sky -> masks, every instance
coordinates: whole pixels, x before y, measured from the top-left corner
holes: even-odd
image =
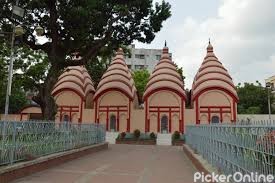
[[[162,49],[166,39],[168,47],[173,56],[173,61],[183,68],[184,74],[186,78],[185,83],[186,87],[190,89],[195,75],[201,64],[206,53],[206,49],[209,37],[212,43],[216,55],[231,75],[235,84],[246,82],[254,82],[258,80],[265,86],[265,79],[275,74],[275,0],[165,0],[170,3],[172,7],[171,11],[172,15],[163,25],[162,29],[156,36],[155,40],[149,44],[144,44],[135,42],[137,48],[147,48]]]

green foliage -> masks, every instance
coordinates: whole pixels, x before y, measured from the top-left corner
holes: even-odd
[[[175,131],[172,136],[172,139],[175,140],[179,140],[181,135],[179,131]]]
[[[183,68],[178,66],[179,65],[175,64],[176,66],[177,71],[180,75],[182,80],[184,81],[185,77],[183,74]]]
[[[142,97],[144,93],[145,89],[146,86],[149,80],[150,74],[148,71],[149,70],[144,69],[142,70],[138,70],[134,71],[133,76],[133,77],[137,91],[138,97],[140,102],[142,101]]]
[[[244,85],[239,84],[237,87],[237,91],[239,98],[238,109],[238,113],[241,114],[268,114],[268,92],[267,88],[263,87],[257,80],[256,84],[250,83],[244,83]],[[274,101],[274,97],[275,96],[271,95],[271,103],[275,102]],[[272,112],[275,113],[274,109]]]
[[[153,132],[150,133],[150,138],[152,139],[156,139],[156,134]]]
[[[141,133],[139,129],[135,129],[137,130],[134,130],[134,137],[137,139],[140,137]]]
[[[119,139],[124,139],[126,135],[126,132],[121,132],[119,136],[121,138]]]
[[[86,68],[89,73],[91,77],[93,82],[94,82],[94,87],[96,88],[101,79],[101,78],[107,69],[110,63],[110,60],[105,58],[96,58],[89,62],[90,63],[86,64]]]
[[[78,1],[66,0],[25,0],[19,1],[19,6],[25,9],[25,16],[20,19],[11,19],[12,5],[16,2],[13,0],[0,0],[1,7],[0,8],[0,28],[3,31],[11,31],[11,22],[22,25],[26,32],[21,39],[23,43],[33,50],[43,50],[46,54],[47,60],[37,66],[31,67],[29,71],[33,76],[30,80],[26,80],[25,84],[29,87],[32,79],[39,83],[37,96],[33,99],[42,107],[43,112],[48,111],[42,115],[46,119],[54,119],[56,110],[55,102],[51,96],[51,92],[63,69],[68,66],[85,65],[100,55],[99,53],[104,47],[112,50],[120,45],[129,45],[135,40],[145,43],[149,43],[155,38],[155,34],[161,30],[163,22],[171,16],[171,7],[169,3],[163,1],[154,5],[152,0],[111,1],[109,0],[82,0]],[[40,45],[36,44],[37,38],[34,33],[36,26],[40,26],[44,28],[44,35],[46,42]],[[72,53],[79,52],[82,58],[77,61],[73,60]],[[98,76],[103,72],[104,68],[101,63],[96,66],[100,69]],[[44,69],[46,64],[47,70],[42,76],[40,71]],[[29,66],[37,64],[29,63]]]

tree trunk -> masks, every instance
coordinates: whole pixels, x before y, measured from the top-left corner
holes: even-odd
[[[58,80],[58,78],[62,69],[52,66],[50,68],[45,81],[41,86],[40,90],[37,96],[34,97],[34,101],[40,105],[42,113],[43,119],[46,120],[54,121],[57,111],[57,105],[56,105],[54,97],[51,94],[54,87],[54,86]]]

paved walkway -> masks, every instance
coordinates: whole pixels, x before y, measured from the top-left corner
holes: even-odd
[[[184,153],[181,147],[167,146],[152,146],[130,145],[110,145],[108,150],[103,151],[89,155],[83,157],[44,171],[32,175],[16,181],[13,183],[193,183],[193,175],[196,170]]]

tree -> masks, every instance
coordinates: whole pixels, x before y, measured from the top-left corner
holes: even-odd
[[[156,33],[160,31],[163,22],[171,16],[170,4],[164,1],[157,3],[153,6],[153,0],[133,0],[129,1],[121,0],[35,0],[21,0],[19,6],[25,8],[25,15],[23,19],[11,19],[11,8],[15,0],[0,0],[1,7],[0,10],[0,25],[3,31],[11,30],[10,26],[12,21],[13,23],[24,25],[25,33],[21,40],[33,50],[42,50],[46,53],[48,60],[48,69],[45,77],[37,87],[37,95],[33,98],[41,107],[44,119],[54,120],[57,109],[54,98],[50,95],[53,88],[64,68],[69,66],[86,65],[88,61],[97,57],[100,50],[105,47],[114,48],[121,44],[126,45],[130,45],[134,39],[144,43],[150,43],[154,38]],[[48,41],[43,44],[36,44],[37,41],[34,32],[36,26],[40,26],[45,29],[44,34]],[[80,53],[81,59],[75,61],[71,55],[76,52]]]
[[[185,76],[183,74],[183,68],[179,66],[175,63],[175,64],[177,71],[181,77],[181,78],[184,82]]]
[[[149,80],[150,74],[147,69],[143,69],[141,70],[137,70],[133,72],[133,77],[137,91],[138,99],[139,99],[139,103],[143,102],[142,101],[142,99],[145,89],[145,88]]]
[[[238,84],[237,89],[238,97],[239,95],[238,113],[243,114],[268,114],[268,92],[266,88],[261,85],[262,84],[257,81],[256,80],[256,85],[252,83],[244,83],[244,85]],[[275,97],[271,95],[271,103],[273,103]],[[273,112],[274,114],[274,109]]]

